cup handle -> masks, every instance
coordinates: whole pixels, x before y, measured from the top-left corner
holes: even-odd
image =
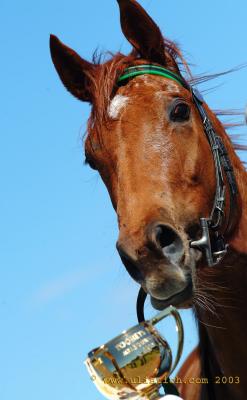
[[[174,371],[181,357],[183,349],[184,341],[184,332],[182,320],[177,310],[174,306],[169,306],[169,307],[159,313],[154,317],[148,321],[151,325],[155,325],[156,324],[165,318],[171,315],[174,317],[176,325],[176,329],[178,334],[178,345],[176,357],[174,363],[170,372],[170,374]]]

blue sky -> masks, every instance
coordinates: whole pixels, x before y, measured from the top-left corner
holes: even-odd
[[[120,30],[118,10],[115,0],[67,1],[59,0],[35,2],[29,0],[17,1],[2,0],[0,6],[1,78],[1,155],[0,162],[2,194],[1,198],[0,263],[1,267],[0,288],[0,400],[37,400],[102,399],[89,379],[83,363],[88,351],[136,323],[135,303],[138,287],[127,275],[116,253],[117,224],[107,193],[98,175],[82,164],[84,159],[81,138],[85,130],[89,107],[70,96],[61,85],[50,59],[48,43],[50,32],[54,34],[89,60],[94,50],[128,51],[129,47]],[[245,0],[217,2],[209,0],[205,3],[191,1],[141,0],[142,4],[159,24],[164,34],[177,41],[192,64],[194,72],[219,72],[247,62],[246,43],[246,19],[247,5]],[[247,100],[246,89],[246,69],[208,83],[204,88],[221,85],[206,97],[208,104],[214,108],[244,108]],[[184,356],[196,343],[196,330],[190,313],[184,312],[186,339]],[[160,330],[165,333],[168,329],[161,323]],[[147,314],[152,316],[151,306],[147,306]]]

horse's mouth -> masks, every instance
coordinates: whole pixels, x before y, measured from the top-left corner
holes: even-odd
[[[163,300],[157,299],[151,296],[151,303],[153,307],[157,310],[162,310],[171,305],[181,308],[186,308],[190,307],[192,303],[193,285],[191,280],[190,280],[185,288],[181,291],[173,295],[168,298]]]

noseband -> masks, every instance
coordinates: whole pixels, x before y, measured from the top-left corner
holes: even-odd
[[[118,85],[121,86],[133,78],[140,75],[147,74],[156,75],[171,79],[179,84],[191,92],[193,101],[200,115],[205,133],[209,143],[212,153],[215,167],[216,183],[215,198],[210,216],[205,218],[200,218],[200,223],[202,231],[202,237],[198,240],[190,241],[190,247],[199,249],[205,253],[208,266],[212,266],[218,263],[224,256],[227,252],[228,245],[225,243],[224,236],[232,230],[234,221],[233,220],[234,209],[236,209],[236,197],[238,193],[237,185],[232,165],[225,146],[220,136],[217,135],[211,122],[203,105],[204,101],[199,91],[191,86],[180,76],[162,67],[151,65],[139,65],[127,68],[118,80]],[[225,214],[226,184],[225,186],[223,171],[229,188],[230,200],[228,218],[226,222],[226,227],[224,233],[220,233],[224,220]]]

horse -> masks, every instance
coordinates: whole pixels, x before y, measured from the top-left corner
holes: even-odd
[[[171,41],[163,37],[159,27],[136,0],[118,0],[122,32],[134,49],[127,55],[117,53],[102,63],[98,60],[87,61],[52,34],[50,40],[51,56],[60,79],[69,92],[79,100],[89,102],[92,108],[88,123],[85,141],[85,155],[87,164],[98,171],[107,188],[118,219],[119,233],[117,249],[124,265],[131,277],[149,294],[154,308],[162,309],[171,304],[180,308],[192,307],[197,320],[199,335],[199,346],[188,358],[180,370],[178,387],[183,398],[188,400],[243,399],[247,390],[247,380],[245,376],[245,363],[247,359],[247,349],[244,344],[247,324],[246,298],[247,230],[247,177],[245,169],[236,152],[237,148],[227,134],[224,126],[198,93],[191,89],[193,78],[188,65],[178,47]],[[206,384],[188,384],[192,378],[197,382],[200,377],[206,380]]]

